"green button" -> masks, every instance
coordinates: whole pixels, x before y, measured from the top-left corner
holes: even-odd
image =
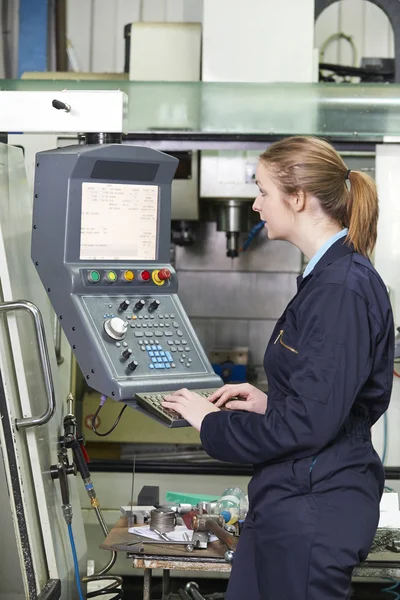
[[[112,271],[108,271],[107,273],[107,277],[108,281],[113,282],[115,282],[117,280],[117,276],[116,272]]]
[[[94,270],[90,272],[88,278],[90,282],[96,283],[100,281],[100,273],[97,271]]]

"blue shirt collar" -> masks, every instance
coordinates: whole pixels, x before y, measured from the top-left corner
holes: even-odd
[[[348,228],[345,228],[339,232],[326,241],[318,250],[314,256],[310,260],[305,269],[303,273],[303,278],[307,277],[311,272],[321,258],[334,243],[348,234]]]

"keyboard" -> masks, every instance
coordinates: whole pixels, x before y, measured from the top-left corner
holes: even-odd
[[[176,412],[170,409],[164,408],[162,404],[164,397],[173,393],[172,390],[168,392],[150,393],[139,393],[135,394],[135,399],[139,407],[156,417],[171,428],[190,426],[191,425]],[[207,398],[219,388],[215,388],[213,389],[202,389],[190,390],[192,391],[206,398]]]

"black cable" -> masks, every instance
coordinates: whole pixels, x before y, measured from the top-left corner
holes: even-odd
[[[102,407],[102,403],[97,409],[93,417],[92,422],[92,430],[97,436],[104,437],[110,434],[114,431],[118,424],[121,418],[123,413],[127,407],[127,405],[124,405],[124,406],[120,412],[116,420],[112,426],[107,432],[103,433],[98,432],[95,425],[98,414],[99,414]]]

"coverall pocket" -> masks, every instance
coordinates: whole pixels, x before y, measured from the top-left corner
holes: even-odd
[[[334,339],[329,336],[322,335],[316,336],[309,340],[305,348],[300,350],[298,369],[292,373],[291,379],[291,383],[296,392],[301,396],[326,404],[329,398],[343,348],[343,344]]]

